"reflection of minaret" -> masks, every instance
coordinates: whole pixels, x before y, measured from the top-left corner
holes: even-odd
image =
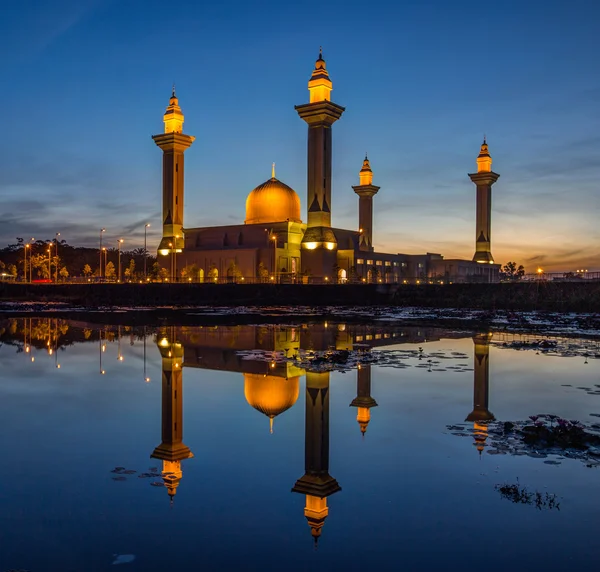
[[[366,433],[367,427],[370,420],[370,408],[377,407],[377,403],[371,396],[371,364],[363,365],[359,364],[357,370],[357,396],[350,404],[351,407],[357,407],[357,419],[362,435]]]
[[[476,251],[473,258],[473,262],[494,264],[494,260],[491,251],[491,215],[492,193],[492,185],[496,182],[500,175],[491,171],[492,159],[488,152],[488,147],[485,137],[477,161],[477,173],[469,174],[469,177],[476,186]]]
[[[487,422],[496,420],[494,416],[488,409],[489,401],[489,341],[492,334],[479,334],[473,337],[474,347],[474,395],[473,399],[474,405],[473,411],[467,416],[466,421],[474,422],[475,436],[476,447],[480,453],[483,451],[487,437]]]
[[[162,478],[172,501],[182,476],[181,461],[193,457],[189,448],[182,443],[183,425],[183,393],[182,376],[183,348],[181,344],[164,337],[159,340],[158,344],[162,358],[162,442],[152,452],[151,457],[162,460],[163,464]]]
[[[353,186],[354,191],[359,197],[359,227],[360,231],[359,244],[359,249],[363,251],[374,251],[372,243],[373,237],[373,196],[378,192],[380,188],[372,184],[373,175],[368,158],[366,155],[359,176],[359,180],[360,184],[357,186]]]
[[[316,544],[320,535],[325,519],[328,515],[327,497],[341,490],[337,481],[329,475],[329,372],[321,373],[306,372],[305,455],[305,474],[296,481],[292,491],[306,495],[306,503],[304,513],[311,528],[311,532]]]

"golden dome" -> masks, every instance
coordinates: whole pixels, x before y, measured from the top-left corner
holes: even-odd
[[[287,220],[295,222],[301,222],[301,211],[300,198],[294,190],[273,176],[273,177],[257,187],[248,195],[246,202],[246,215],[245,224],[252,224],[282,222]]]
[[[246,400],[251,406],[271,419],[292,407],[297,401],[299,394],[299,376],[286,379],[285,378],[260,374],[244,373],[244,392]]]

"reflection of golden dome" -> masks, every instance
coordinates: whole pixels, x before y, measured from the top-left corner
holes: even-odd
[[[271,419],[271,427],[273,418],[293,406],[297,400],[299,395],[299,377],[294,377],[287,379],[280,377],[258,374],[244,373],[244,391],[246,400],[251,406],[267,416]]]
[[[287,220],[295,222],[301,222],[301,211],[300,198],[294,190],[274,177],[255,188],[248,196],[246,202],[246,215],[245,224],[252,224],[282,222]]]

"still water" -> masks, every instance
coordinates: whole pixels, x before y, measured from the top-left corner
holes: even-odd
[[[422,570],[451,569],[522,570],[541,566],[545,570],[597,568],[597,524],[600,513],[600,467],[592,455],[547,454],[518,446],[507,449],[494,434],[494,420],[515,422],[544,412],[591,425],[600,420],[600,353],[597,341],[560,340],[546,348],[514,349],[511,344],[535,340],[526,336],[326,323],[293,326],[145,327],[104,326],[45,319],[20,319],[0,324],[0,448],[3,458],[0,522],[0,572],[13,569],[33,571],[169,570]],[[523,492],[518,503],[497,489],[504,484]]]

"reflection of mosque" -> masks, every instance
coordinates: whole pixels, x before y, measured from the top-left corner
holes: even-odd
[[[172,501],[182,480],[182,462],[194,456],[183,442],[183,368],[187,367],[243,373],[245,398],[250,405],[268,418],[271,432],[276,417],[295,405],[300,393],[300,377],[305,374],[305,472],[294,485],[291,491],[305,495],[304,513],[316,543],[328,513],[328,497],[341,490],[337,480],[329,474],[329,420],[330,374],[307,371],[293,363],[280,360],[262,361],[244,359],[243,352],[258,349],[268,354],[292,356],[301,348],[305,351],[335,349],[340,350],[366,346],[378,347],[404,343],[420,343],[445,337],[464,336],[429,328],[411,327],[399,329],[379,328],[361,325],[325,324],[305,326],[270,326],[169,327],[159,330],[157,341],[162,363],[162,442],[151,452],[151,457],[162,461],[162,478]],[[120,330],[81,330],[81,334],[54,320],[25,319],[0,330],[0,342],[14,345],[33,362],[33,350],[42,351],[55,358],[58,349],[64,349],[63,343],[98,340],[101,360],[106,348],[106,341],[113,341],[120,349]],[[476,447],[480,453],[484,450],[487,436],[487,423],[495,419],[489,408],[489,344],[493,334],[474,335],[474,375],[473,408],[465,420],[474,423]],[[359,428],[364,437],[370,418],[370,410],[378,404],[371,395],[371,365],[363,364],[356,369],[357,385],[356,396],[349,405],[356,409]],[[119,348],[117,361],[122,361]]]
[[[278,355],[293,356],[300,348],[304,350],[351,349],[357,343],[375,347],[407,342],[416,343],[435,340],[440,333],[430,329],[405,328],[401,331],[378,331],[366,326],[354,326],[350,329],[342,325],[313,324],[309,327],[256,327],[236,326],[167,328],[160,331],[157,338],[163,365],[163,443],[154,450],[153,457],[163,459],[163,477],[172,497],[181,478],[181,461],[193,455],[182,442],[182,369],[187,367],[238,372],[243,373],[245,398],[250,405],[267,417],[272,433],[275,418],[295,405],[300,393],[300,376],[306,375],[305,404],[305,472],[294,485],[291,491],[305,495],[305,515],[316,543],[329,511],[327,499],[342,488],[329,472],[329,422],[330,372],[305,371],[293,363],[276,359]],[[474,373],[474,408],[466,420],[475,422],[477,449],[483,451],[486,437],[486,422],[495,419],[488,409],[489,367],[488,355],[490,335],[484,334],[473,337],[475,348]],[[359,427],[364,437],[370,420],[370,410],[378,404],[371,395],[371,365],[362,363],[357,369],[357,395],[349,405],[356,408]],[[255,349],[273,353],[273,361],[245,360],[243,352]]]

